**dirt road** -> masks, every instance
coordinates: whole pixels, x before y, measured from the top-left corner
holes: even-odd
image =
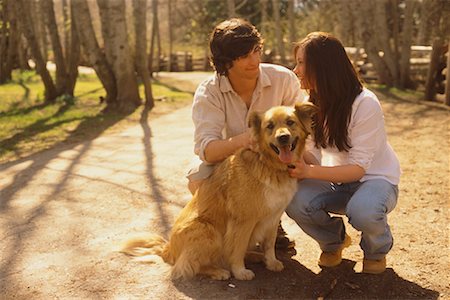
[[[259,265],[250,265],[256,274],[256,280],[243,282],[232,279],[220,283],[201,277],[191,281],[171,281],[169,266],[161,262],[150,265],[137,263],[115,251],[119,243],[134,234],[149,231],[167,236],[176,215],[189,199],[184,176],[192,155],[192,127],[189,107],[182,108],[170,114],[132,126],[119,133],[106,134],[80,144],[56,148],[21,160],[0,165],[0,299],[46,299],[50,298],[107,299],[111,298],[164,299],[293,299],[316,298],[450,299],[449,220],[448,208],[449,190],[449,110],[420,103],[413,103],[381,94],[390,140],[400,158],[403,170],[399,204],[389,218],[396,244],[388,257],[388,270],[382,275],[360,274],[362,254],[358,244],[360,234],[347,226],[355,243],[344,252],[345,263],[332,270],[323,271],[317,266],[318,246],[284,215],[283,222],[285,229],[296,242],[296,253],[278,253],[285,265],[285,270],[279,273],[270,272]]]

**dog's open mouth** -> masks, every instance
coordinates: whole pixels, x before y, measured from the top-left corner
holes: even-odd
[[[298,136],[294,141],[293,143],[278,147],[272,143],[270,143],[270,146],[278,156],[280,160],[284,163],[288,164],[293,162],[294,156],[293,158],[293,153],[297,145],[298,141]]]

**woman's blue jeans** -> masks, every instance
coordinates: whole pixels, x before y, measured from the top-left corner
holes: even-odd
[[[337,216],[330,216],[330,213],[346,215],[350,224],[362,234],[360,245],[364,252],[364,258],[374,260],[382,259],[392,247],[393,239],[387,220],[387,214],[393,210],[396,205],[398,196],[398,186],[394,185],[383,179],[374,179],[361,182],[356,182],[341,184],[335,184],[324,181],[309,179],[305,179],[298,182],[298,190],[286,211],[289,217],[295,220],[302,230],[318,242],[322,251],[327,252],[337,251],[345,238],[345,228],[342,218]]]

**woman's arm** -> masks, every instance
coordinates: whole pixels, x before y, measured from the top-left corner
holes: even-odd
[[[294,163],[295,168],[289,170],[289,174],[293,177],[300,179],[315,179],[328,181],[338,183],[336,182],[345,183],[352,182],[360,180],[364,176],[365,172],[363,168],[357,165],[346,165],[330,167],[310,164],[306,164],[303,160],[301,160]]]

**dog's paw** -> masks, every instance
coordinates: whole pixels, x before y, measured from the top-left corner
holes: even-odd
[[[282,271],[284,268],[284,266],[282,262],[276,259],[271,261],[266,262],[266,268],[269,270],[276,272]]]
[[[224,269],[217,269],[211,274],[210,275],[212,279],[217,280],[225,280],[229,279],[231,275],[229,271]]]
[[[243,268],[237,271],[233,271],[233,274],[236,279],[241,280],[252,280],[255,276],[255,275],[251,270]]]

